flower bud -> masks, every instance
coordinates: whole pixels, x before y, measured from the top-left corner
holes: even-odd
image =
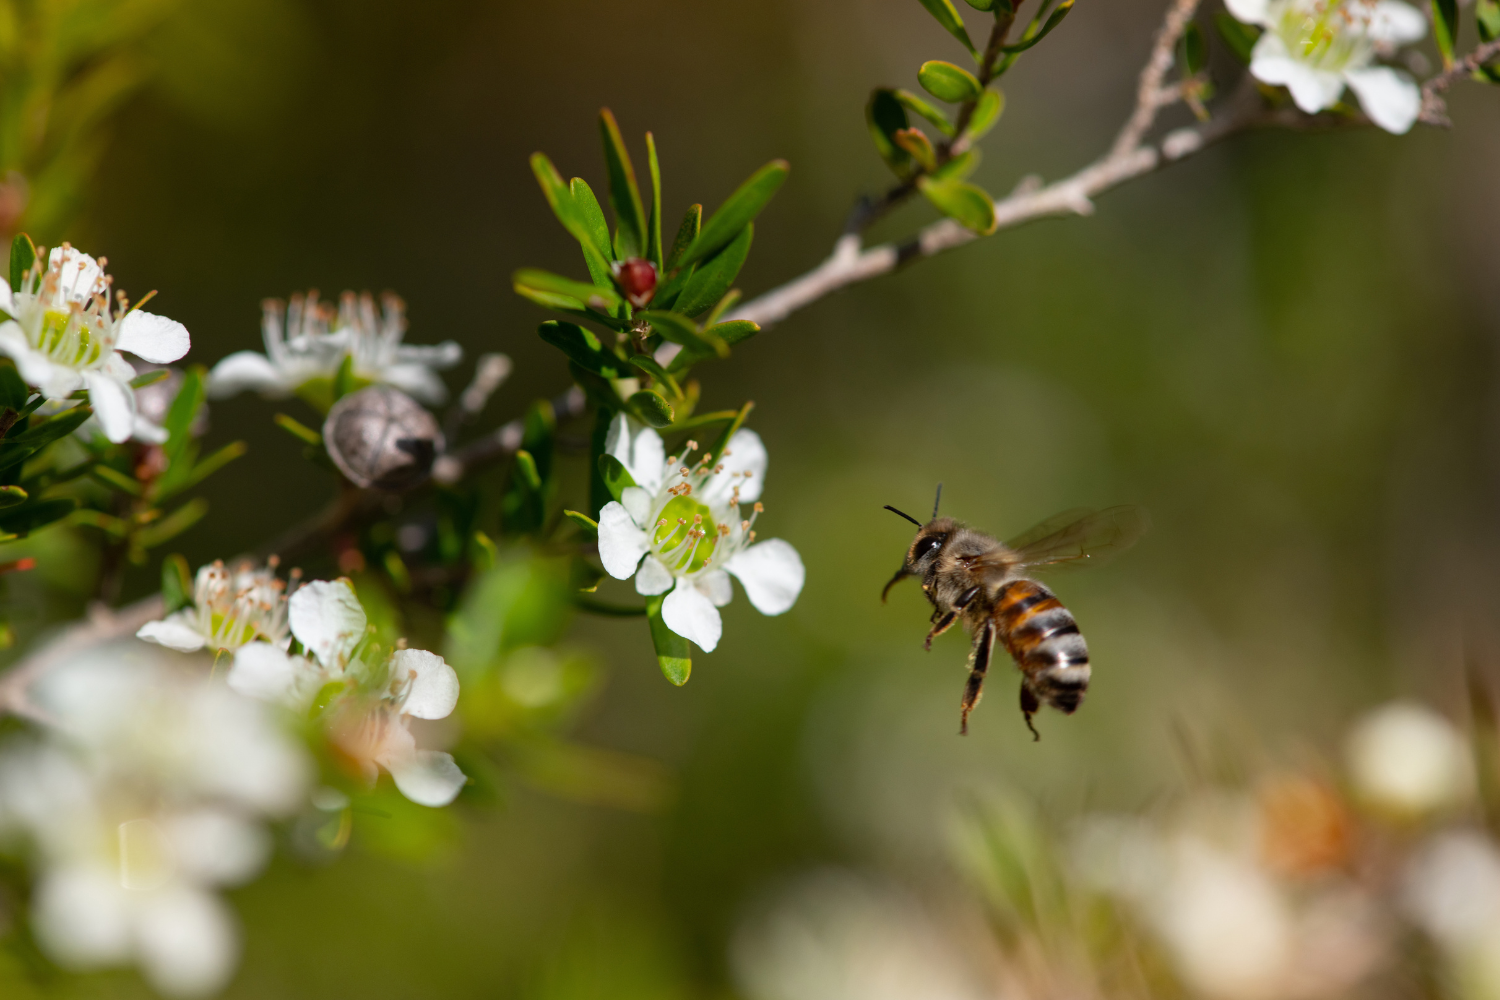
[[[648,260],[636,257],[627,259],[618,266],[616,278],[621,290],[632,307],[639,308],[646,306],[653,298],[658,278],[655,266]]]
[[[351,482],[360,487],[399,492],[415,488],[427,479],[437,455],[445,449],[444,437],[435,418],[412,398],[389,386],[374,385],[343,397],[331,408],[323,427],[323,439],[332,461]]]

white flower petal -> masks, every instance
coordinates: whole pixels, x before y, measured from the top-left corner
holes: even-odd
[[[49,399],[64,399],[83,385],[82,376],[77,370],[54,364],[44,355],[33,349],[20,325],[14,321],[0,322],[0,352],[12,358],[15,362],[23,381],[36,388]]]
[[[130,947],[130,901],[116,873],[101,866],[71,866],[44,870],[32,898],[32,923],[42,949],[59,964],[75,969],[87,969],[122,962],[128,958]]]
[[[790,609],[799,595],[805,581],[805,570],[799,555],[790,543],[780,539],[771,539],[753,545],[735,555],[725,567],[739,579],[751,603],[764,615],[778,615]]]
[[[400,389],[418,400],[429,404],[436,405],[446,402],[448,395],[446,384],[430,368],[417,364],[395,364],[384,367],[376,374],[375,381],[386,383]]]
[[[1345,78],[1358,97],[1363,110],[1379,127],[1393,134],[1406,134],[1414,124],[1421,109],[1421,92],[1417,85],[1409,78],[1388,67],[1383,66],[1345,73]]]
[[[247,390],[254,391],[274,396],[285,396],[291,391],[280,370],[263,354],[248,350],[233,353],[219,361],[209,373],[205,393],[211,398],[225,398]]]
[[[467,779],[450,754],[433,751],[417,751],[412,754],[398,756],[384,763],[402,794],[412,802],[432,807],[440,807],[449,804],[459,793]]]
[[[0,311],[4,311],[9,316],[14,316],[16,310],[14,300],[13,293],[8,281],[0,277]]]
[[[395,360],[397,364],[408,364],[424,366],[428,368],[441,370],[453,367],[461,361],[463,356],[463,349],[458,343],[450,340],[434,345],[397,345],[395,352]]]
[[[663,441],[656,431],[620,413],[612,421],[606,439],[606,452],[621,462],[638,486],[653,494],[662,486],[665,468],[665,450]]]
[[[182,652],[194,652],[203,648],[206,643],[205,637],[192,625],[192,616],[190,612],[178,611],[162,620],[150,622],[140,628],[135,635],[139,638]]]
[[[1316,113],[1336,104],[1344,88],[1343,78],[1335,73],[1315,69],[1296,59],[1288,50],[1282,39],[1273,31],[1267,31],[1261,36],[1252,52],[1251,74],[1265,83],[1287,86],[1298,108],[1307,113]]]
[[[710,599],[691,584],[680,582],[678,586],[664,599],[662,610],[663,622],[675,633],[695,643],[705,652],[713,652],[722,634],[722,622],[719,612]]]
[[[365,634],[367,618],[349,581],[340,579],[333,581],[313,581],[299,588],[289,600],[289,623],[294,636],[327,668],[339,667],[352,648]]]
[[[299,665],[310,668],[306,661],[296,660],[280,649],[266,642],[253,642],[240,647],[236,652],[226,679],[229,687],[242,695],[262,701],[280,703],[295,708],[299,707]]]
[[[449,716],[456,706],[459,695],[459,680],[455,671],[441,656],[425,650],[405,649],[396,651],[392,657],[392,665],[397,677],[410,677],[410,684],[401,707],[402,712],[422,719],[440,719]]]
[[[83,302],[98,292],[108,293],[103,286],[103,270],[91,255],[72,249],[66,251],[61,247],[54,247],[49,254],[49,268],[66,258],[60,269],[59,284],[66,297],[74,301]]]
[[[106,436],[111,442],[121,443],[129,439],[134,429],[135,410],[133,390],[128,386],[98,371],[85,371],[82,377],[89,394],[89,401],[95,416]]]
[[[642,562],[635,576],[635,585],[637,593],[648,596],[664,593],[673,586],[674,579],[671,573],[654,555],[648,554]]]
[[[174,860],[179,870],[199,882],[216,885],[237,885],[246,882],[262,870],[271,853],[271,839],[263,827],[226,811],[205,808],[167,818],[163,824],[167,838],[174,851]]]
[[[1269,0],[1225,0],[1225,5],[1229,13],[1236,19],[1246,24],[1263,25],[1268,24],[1268,14]]]
[[[723,570],[714,569],[701,574],[695,578],[694,585],[718,607],[722,607],[732,602],[733,592],[728,574]]]
[[[628,579],[635,573],[637,565],[649,548],[647,533],[638,527],[624,506],[617,502],[611,502],[603,507],[600,513],[598,532],[598,550],[601,561],[608,574],[617,579]]]
[[[635,523],[644,529],[649,527],[649,523],[653,498],[652,494],[639,487],[626,487],[621,494],[620,502],[625,508]]]
[[[233,917],[224,903],[216,895],[185,885],[176,885],[150,895],[140,902],[136,929],[138,949],[146,978],[157,991],[172,997],[199,997],[216,993],[229,983],[239,957],[238,933]]]
[[[185,326],[178,321],[137,309],[128,313],[120,325],[115,346],[116,350],[129,352],[149,362],[163,364],[178,360],[188,353],[190,346],[190,335]]]
[[[764,444],[754,430],[740,429],[731,439],[724,455],[715,457],[715,466],[723,465],[723,470],[713,475],[699,492],[698,499],[712,508],[728,502],[737,485],[740,503],[752,503],[761,497],[768,461],[768,457]]]
[[[1366,35],[1377,44],[1397,46],[1417,41],[1425,36],[1427,29],[1427,20],[1416,8],[1399,0],[1376,0]]]
[[[170,436],[167,430],[163,427],[154,423],[137,413],[133,421],[132,434],[132,439],[149,444],[164,444]]]

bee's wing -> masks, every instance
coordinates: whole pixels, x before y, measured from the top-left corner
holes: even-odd
[[[1105,556],[1120,552],[1132,545],[1149,528],[1149,519],[1144,509],[1128,504],[1100,510],[1073,509],[1052,517],[1005,543],[1014,564],[1032,567],[1090,566]]]

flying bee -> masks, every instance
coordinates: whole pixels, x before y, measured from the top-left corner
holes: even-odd
[[[961,619],[973,641],[961,711],[961,735],[967,732],[968,717],[980,698],[996,641],[1002,644],[1022,673],[1019,703],[1029,730],[1040,739],[1031,719],[1043,702],[1069,715],[1077,709],[1088,687],[1091,672],[1087,645],[1073,616],[1050,589],[1028,576],[1036,569],[1085,566],[1107,553],[1119,552],[1133,544],[1150,524],[1143,509],[1132,506],[1117,506],[1102,510],[1076,509],[1064,512],[1003,543],[948,517],[938,518],[941,484],[931,520],[925,525],[895,507],[885,507],[915,524],[920,528],[900,569],[882,591],[882,602],[894,584],[910,576],[921,576],[923,592],[935,608],[924,647],[930,650],[932,640]]]

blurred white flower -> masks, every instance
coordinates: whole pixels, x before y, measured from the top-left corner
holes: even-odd
[[[1421,107],[1421,91],[1409,76],[1392,68],[1373,64],[1377,56],[1394,54],[1395,48],[1421,39],[1426,34],[1426,20],[1418,10],[1399,0],[1225,0],[1230,13],[1238,20],[1266,28],[1253,50],[1250,72],[1264,83],[1286,86],[1300,110],[1312,114],[1336,105],[1346,85],[1354,91],[1368,117],[1386,131],[1402,135],[1414,125]]]
[[[920,908],[902,895],[849,872],[828,870],[804,877],[781,894],[765,912],[739,926],[732,944],[731,957],[736,980],[748,1000],[977,1000],[988,995],[965,975],[966,956]]]
[[[31,843],[39,868],[32,908],[38,942],[59,964],[80,970],[137,962],[156,990],[177,997],[214,993],[228,982],[238,957],[238,934],[233,915],[213,889],[240,883],[258,874],[270,852],[270,840],[260,822],[293,811],[304,795],[311,767],[302,752],[256,704],[195,673],[175,669],[149,647],[132,642],[90,648],[44,675],[32,692],[37,705],[57,723],[50,741],[17,740],[0,752],[0,831]]]
[[[682,458],[666,458],[663,441],[656,431],[619,414],[610,427],[605,451],[620,461],[636,484],[623,490],[620,501],[605,504],[599,517],[599,554],[605,570],[617,579],[635,578],[636,592],[648,596],[667,593],[662,608],[663,621],[671,630],[711,653],[722,635],[722,622],[718,609],[732,600],[731,575],[739,579],[752,605],[764,615],[778,615],[792,608],[805,582],[805,570],[796,549],[779,538],[756,543],[753,525],[763,507],[758,503],[768,459],[763,443],[752,430],[738,430],[721,457],[706,454],[694,462],[692,442]],[[741,519],[740,503],[754,504],[750,518]]]
[[[1420,849],[1409,863],[1403,878],[1402,897],[1406,908],[1416,923],[1438,942],[1451,949],[1464,947],[1500,929],[1500,850],[1490,838],[1475,830],[1450,830],[1436,835]]]
[[[447,389],[434,371],[452,367],[462,358],[462,347],[450,340],[434,346],[414,346],[401,343],[407,328],[404,302],[392,293],[383,294],[379,314],[371,294],[343,293],[337,313],[319,301],[316,291],[292,296],[289,304],[271,299],[264,301],[262,326],[265,352],[239,351],[220,360],[209,373],[207,391],[211,398],[224,398],[249,389],[276,398],[307,391],[313,384],[322,382],[325,392],[346,358],[351,358],[356,389],[372,384],[389,384],[426,403],[439,404],[447,399]]]
[[[325,685],[339,686],[330,710],[334,739],[372,783],[384,767],[405,797],[422,805],[441,806],[453,801],[467,780],[449,753],[418,749],[410,730],[410,719],[444,719],[457,705],[459,684],[456,672],[438,655],[422,650],[398,649],[386,657],[374,656],[366,638],[367,618],[349,581],[344,580],[313,581],[299,588],[288,600],[290,631],[307,655],[294,655],[271,643],[250,643],[238,649],[227,679],[230,687],[253,698],[280,703],[304,713]]]
[[[0,323],[0,352],[13,359],[22,378],[49,400],[65,401],[79,389],[86,389],[97,420],[110,441],[120,443],[133,436],[157,444],[166,440],[166,431],[138,415],[134,390],[129,383],[137,373],[120,352],[129,352],[151,363],[178,361],[190,348],[190,336],[181,323],[129,306],[122,294],[113,310],[109,301],[111,280],[103,271],[103,263],[66,245],[52,250],[44,267],[39,258],[14,290],[0,278],[0,310],[8,319]]]
[[[286,584],[275,577],[275,562],[262,569],[245,562],[230,570],[220,560],[200,568],[195,579],[193,603],[160,620],[147,623],[138,630],[137,637],[184,653],[203,649],[233,651],[252,641],[262,640],[284,649],[288,637]]]
[[[1462,735],[1441,715],[1417,703],[1394,702],[1372,712],[1354,727],[1347,744],[1347,759],[1355,790],[1372,805],[1400,813],[1421,814],[1457,804],[1467,799],[1473,784],[1472,762]]]

